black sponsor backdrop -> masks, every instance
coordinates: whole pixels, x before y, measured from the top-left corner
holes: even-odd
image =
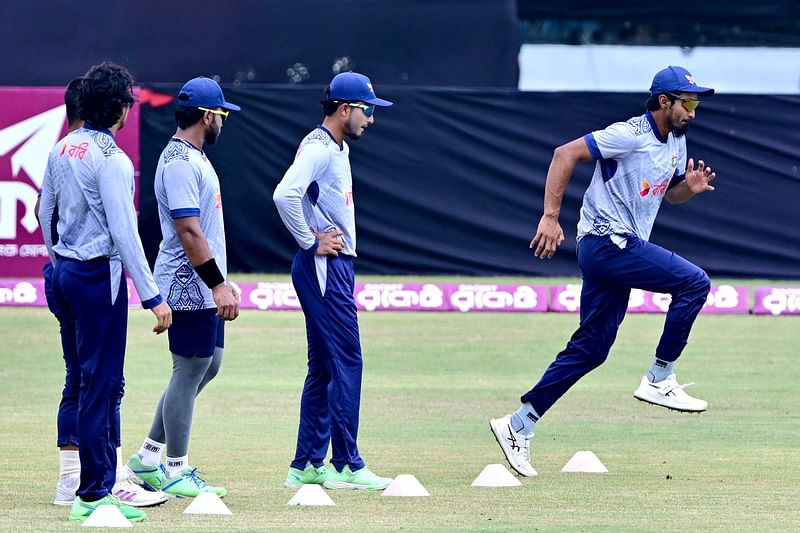
[[[376,111],[375,123],[360,141],[350,143],[358,237],[359,273],[379,273],[576,275],[575,238],[579,206],[594,165],[580,164],[566,193],[560,219],[567,238],[552,261],[535,260],[528,246],[541,214],[545,179],[553,148],[588,132],[644,112],[644,94],[534,93],[509,89],[421,88],[377,86],[379,96],[395,101],[395,107]],[[702,266],[713,276],[800,278],[800,97],[776,96],[719,95],[704,101],[688,134],[689,156],[703,159],[717,171],[716,190],[674,207],[664,201],[651,240]],[[300,139],[322,118],[319,102],[322,87],[263,86],[243,88],[226,87],[226,97],[244,108],[229,119],[218,144],[206,149],[221,179],[230,270],[242,272],[287,272],[296,246],[277,215],[270,195],[291,162]],[[175,128],[172,106],[142,107],[141,229],[148,256],[153,260],[160,236],[152,182],[159,153]],[[157,85],[150,88],[169,94],[177,92],[178,85]]]

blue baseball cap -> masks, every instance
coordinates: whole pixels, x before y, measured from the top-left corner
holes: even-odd
[[[218,83],[211,79],[206,77],[197,77],[186,82],[180,90],[177,100],[177,105],[183,107],[193,107],[220,108],[233,111],[241,111],[240,107],[229,102],[225,101],[222,90]]]
[[[701,96],[712,96],[716,91],[712,88],[702,87],[697,85],[694,78],[689,71],[682,67],[676,66],[669,66],[656,74],[651,85],[650,92],[652,95],[664,93],[678,93],[682,92],[695,93]]]
[[[345,72],[336,75],[330,83],[328,100],[349,101],[362,101],[368,104],[384,107],[392,106],[393,102],[377,98],[370,80],[367,76],[353,72]]]

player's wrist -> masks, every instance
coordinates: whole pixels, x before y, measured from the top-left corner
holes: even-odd
[[[222,285],[225,281],[225,279],[213,257],[204,263],[194,266],[194,268],[201,280],[212,290],[218,286]]]

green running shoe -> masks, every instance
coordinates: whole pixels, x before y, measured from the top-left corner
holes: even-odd
[[[366,466],[352,473],[349,465],[345,465],[341,473],[334,468],[329,471],[323,485],[326,489],[348,489],[373,491],[385,489],[394,479],[379,477],[372,472]]]
[[[197,496],[203,492],[213,492],[221,498],[227,496],[227,490],[223,487],[215,487],[209,485],[196,474],[197,468],[187,467],[180,476],[173,478],[166,477],[164,486],[161,488],[165,493],[174,495],[178,497],[187,497],[192,498]]]
[[[121,503],[118,498],[110,494],[99,500],[94,502],[84,502],[80,497],[76,496],[71,508],[69,515],[69,520],[83,522],[89,517],[96,508],[102,505],[113,505],[117,507],[125,517],[131,522],[143,521],[148,516],[145,512],[138,509]]]
[[[290,467],[287,474],[287,477],[284,483],[286,487],[295,489],[299,488],[304,484],[317,484],[322,485],[327,479],[328,472],[325,466],[316,467],[309,463],[303,471],[295,468]]]
[[[152,491],[157,491],[162,490],[165,480],[165,475],[164,468],[161,464],[153,466],[143,464],[139,455],[135,453],[132,455],[126,465],[140,481],[141,480],[144,487]]]

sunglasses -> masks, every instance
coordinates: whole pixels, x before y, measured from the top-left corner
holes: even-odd
[[[230,113],[229,111],[225,110],[216,110],[202,107],[198,107],[199,110],[203,110],[222,117],[222,123],[224,124],[225,120],[226,120]]]
[[[356,108],[360,108],[363,112],[366,117],[371,117],[374,113],[375,105],[371,105],[363,104],[348,102],[336,102],[339,103],[344,103],[350,107]]]
[[[699,99],[692,99],[684,97],[670,93],[666,93],[670,96],[676,99],[681,101],[681,103],[685,109],[689,112],[694,111],[698,107],[700,103]]]

